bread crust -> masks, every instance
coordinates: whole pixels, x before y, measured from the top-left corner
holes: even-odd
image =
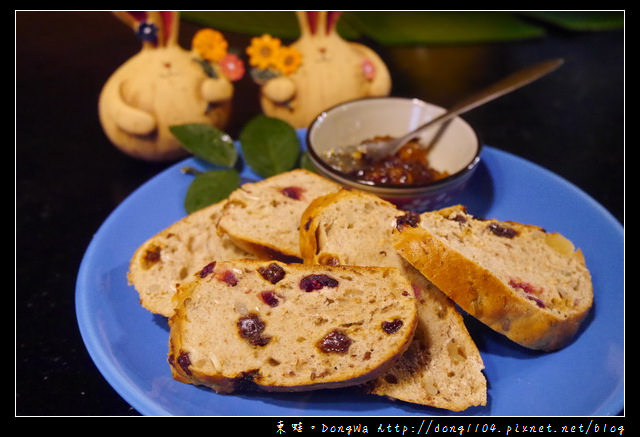
[[[237,237],[231,234],[227,234],[234,244],[259,259],[270,259],[280,261],[288,264],[291,263],[301,263],[303,262],[298,253],[287,250],[284,248],[269,244],[263,241],[255,240],[249,238],[245,236],[241,237]]]
[[[343,188],[335,192],[317,198],[312,201],[303,213],[301,217],[301,225],[299,231],[300,254],[304,263],[313,264],[330,264],[318,257],[319,253],[317,232],[320,222],[313,218],[320,216],[324,209],[334,203],[351,196],[358,196],[359,192],[347,188]],[[385,201],[379,198],[380,204],[385,204],[390,205]]]
[[[273,259],[288,263],[295,262],[302,262],[299,251],[299,245],[297,239],[300,216],[311,200],[317,197],[339,189],[339,185],[305,169],[296,169],[257,182],[245,184],[231,194],[218,226],[221,232],[225,234],[238,246],[260,258]]]
[[[492,271],[453,248],[444,238],[440,238],[425,228],[419,226],[414,228],[406,227],[394,236],[394,245],[398,253],[444,292],[466,312],[496,331],[525,347],[536,350],[551,351],[564,347],[572,340],[591,308],[592,298],[586,299],[577,309],[562,312],[552,311],[548,308],[518,292]],[[544,232],[540,227],[511,222],[510,226],[521,231],[526,229]],[[461,206],[437,212],[445,216],[454,211],[465,211]],[[578,249],[573,256],[584,262],[583,254]],[[588,295],[592,295],[590,281]]]

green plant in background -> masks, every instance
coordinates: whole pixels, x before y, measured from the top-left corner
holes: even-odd
[[[620,29],[624,27],[624,13],[621,11],[529,11],[520,13],[525,17],[535,19],[540,21],[566,30],[577,31],[600,31]]]
[[[348,39],[367,38],[384,45],[429,44],[453,44],[509,41],[544,37],[550,27],[570,31],[597,31],[624,28],[624,11],[344,11],[338,26],[338,31],[343,38]],[[251,35],[269,34],[276,37],[287,39],[295,39],[300,35],[293,11],[186,11],[181,14],[185,20],[227,31]]]

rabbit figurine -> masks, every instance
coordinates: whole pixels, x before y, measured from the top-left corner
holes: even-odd
[[[196,52],[181,48],[177,41],[179,22],[179,11],[115,11],[115,15],[135,30],[142,43],[142,49],[123,64],[108,78],[101,91],[98,105],[100,122],[106,135],[115,146],[133,157],[151,161],[166,161],[176,159],[186,155],[186,151],[169,130],[172,125],[191,123],[203,123],[224,129],[229,119],[234,88],[230,80],[223,74],[218,64],[199,58]],[[226,40],[222,47],[226,52]]]
[[[361,44],[344,40],[335,30],[340,15],[340,11],[296,11],[300,32],[300,37],[289,46],[299,54],[299,66],[292,73],[271,75],[260,83],[261,89],[260,99],[263,112],[267,115],[285,120],[297,128],[305,128],[321,111],[342,102],[363,97],[388,95],[391,89],[391,79],[387,67],[378,55],[371,49]]]

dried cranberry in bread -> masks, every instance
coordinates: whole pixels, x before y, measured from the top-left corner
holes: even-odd
[[[463,206],[458,205],[433,212],[423,213],[415,227],[406,226],[397,235],[395,246],[401,255],[433,282],[464,310],[498,332],[527,348],[549,351],[563,347],[573,338],[592,305],[593,295],[591,278],[582,253],[569,240],[557,233],[549,233],[540,227],[508,221],[478,219],[469,214]]]
[[[398,362],[370,386],[371,393],[408,402],[456,411],[461,411],[473,406],[486,405],[487,387],[482,358],[455,305],[439,290],[395,252],[391,235],[411,217],[390,203],[372,195],[356,191],[343,190],[313,201],[303,215],[301,231],[301,250],[305,263],[345,265],[361,265],[391,267],[398,268],[411,284],[417,297],[419,320],[414,339],[409,348]]]
[[[192,282],[182,283],[176,296],[177,308],[170,320],[169,360],[174,378],[182,382],[207,386],[223,394],[245,389],[254,388],[270,391],[298,391],[354,385],[368,381],[387,369],[407,347],[415,331],[416,319],[416,304],[409,284],[395,268],[334,267],[287,264],[275,261],[243,260],[211,263],[203,267]]]
[[[301,214],[312,199],[340,189],[338,185],[321,176],[303,169],[297,169],[276,175],[258,182],[244,184],[230,195],[219,225],[220,230],[228,235],[237,245],[261,258],[269,258],[289,262],[300,262],[298,232]]]
[[[217,233],[216,226],[224,205],[223,201],[197,211],[178,221],[149,239],[136,250],[130,262],[127,281],[138,291],[141,305],[150,311],[168,317],[173,313],[174,307],[172,300],[177,284],[190,277],[212,259],[225,259],[254,258],[254,256],[234,245],[228,237]]]

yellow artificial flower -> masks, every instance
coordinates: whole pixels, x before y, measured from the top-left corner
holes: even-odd
[[[300,52],[294,48],[284,46],[279,49],[276,58],[275,66],[278,71],[285,75],[289,75],[297,70],[301,63],[302,56]]]
[[[194,36],[192,40],[192,47],[195,52],[205,60],[218,62],[226,56],[227,52],[228,44],[222,33],[213,29],[206,28],[198,31]]]
[[[272,37],[267,34],[252,38],[250,46],[245,50],[249,56],[249,65],[262,69],[265,69],[274,66],[277,53],[281,46],[281,42],[280,39]]]

